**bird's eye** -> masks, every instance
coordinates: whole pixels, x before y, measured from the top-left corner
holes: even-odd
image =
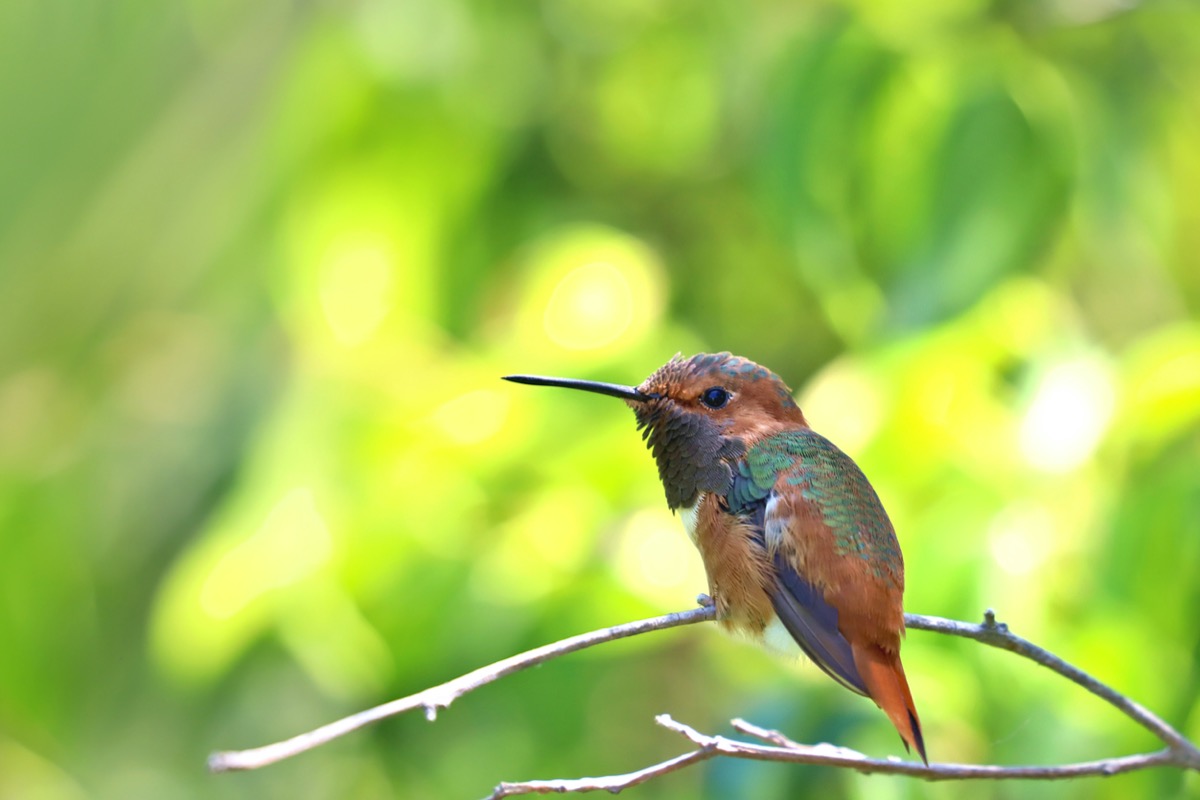
[[[715,386],[704,390],[700,397],[701,402],[706,406],[713,409],[719,409],[726,405],[730,396],[727,390],[719,386]]]

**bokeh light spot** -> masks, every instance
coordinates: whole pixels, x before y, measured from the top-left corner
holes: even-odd
[[[461,6],[457,3],[438,0],[368,0],[357,5],[356,29],[363,53],[380,75],[397,78],[434,79],[449,73],[461,60],[469,48],[471,28],[466,22]]]
[[[493,538],[492,546],[474,560],[473,590],[488,602],[518,605],[534,601],[561,587],[584,561],[596,533],[590,526],[597,516],[596,498],[585,491],[559,490],[548,493],[501,527]]]
[[[598,262],[583,265],[569,272],[554,289],[545,312],[545,326],[547,337],[567,349],[593,349],[611,343],[627,330],[632,319],[632,304],[630,288],[625,276],[610,263]]]
[[[800,403],[806,417],[821,433],[847,452],[862,452],[876,434],[883,420],[885,405],[880,387],[869,372],[846,358],[834,362],[817,374],[804,390]]]
[[[312,574],[329,558],[332,548],[328,527],[317,509],[312,490],[300,486],[288,492],[269,513],[261,527],[249,538],[232,549],[219,560],[202,586],[199,600],[204,612],[215,619],[229,619],[268,592],[296,582]]]
[[[1200,325],[1189,323],[1168,326],[1147,337],[1128,351],[1124,358],[1122,384],[1124,391],[1122,417],[1127,432],[1145,441],[1161,443],[1194,425],[1200,417]]]
[[[348,347],[360,345],[370,338],[389,312],[392,283],[392,254],[387,239],[368,233],[360,233],[343,238],[331,243],[322,261],[320,273],[320,302],[325,318],[337,341]]]
[[[1014,576],[1026,575],[1036,570],[1048,559],[1055,538],[1053,522],[1050,515],[1044,508],[1026,505],[1016,505],[1004,509],[994,519],[988,531],[988,545],[994,559],[1001,569]]]
[[[1114,388],[1106,366],[1095,358],[1083,358],[1052,366],[1038,383],[1033,398],[1020,426],[1020,446],[1022,454],[1032,466],[1050,473],[1066,473],[1080,466],[1091,456],[1107,429],[1115,404]]]
[[[522,301],[516,321],[523,348],[531,352],[545,351],[547,343],[560,353],[570,352],[573,363],[582,355],[607,356],[635,345],[656,325],[662,312],[664,290],[662,270],[655,253],[640,240],[610,228],[594,225],[574,225],[552,231],[531,247],[528,257],[528,278],[522,289]]]
[[[447,438],[461,445],[478,444],[493,436],[501,429],[509,407],[510,396],[494,390],[477,390],[456,397],[444,403],[433,412],[433,421]]]
[[[664,508],[638,510],[628,518],[620,533],[617,570],[629,590],[656,604],[678,603],[681,597],[707,591],[707,581],[699,555],[688,541],[681,521]]]

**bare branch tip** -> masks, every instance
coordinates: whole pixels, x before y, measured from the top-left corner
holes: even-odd
[[[673,719],[670,715],[665,713],[655,716],[656,723],[683,736],[698,746],[705,749],[713,747],[715,738],[704,734],[686,724]]]
[[[764,728],[749,722],[741,718],[733,718],[730,725],[738,732],[755,737],[779,747],[799,750],[805,747],[777,730]]]
[[[1001,633],[1008,633],[1009,629],[1007,624],[997,621],[994,609],[989,608],[984,611],[984,617],[982,627],[987,630],[995,631]]]
[[[676,722],[670,714],[666,713],[655,715],[654,721],[655,719],[656,724],[673,731],[680,732],[680,723]]]

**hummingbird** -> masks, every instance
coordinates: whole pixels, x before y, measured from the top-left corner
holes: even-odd
[[[912,748],[928,763],[919,719],[900,658],[900,642],[905,630],[902,602],[904,579],[902,554],[892,524],[870,481],[849,456],[810,427],[785,382],[770,370],[747,359],[723,352],[673,358],[636,387],[586,380],[528,375],[504,376],[515,383],[576,389],[621,398],[634,410],[638,426],[656,462],[670,510],[679,513],[703,561],[719,624],[781,653],[802,652],[841,686],[873,700],[894,724],[907,750]]]

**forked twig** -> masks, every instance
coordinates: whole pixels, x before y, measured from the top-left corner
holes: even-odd
[[[780,734],[741,720],[733,720],[734,729],[768,743],[758,744],[702,733],[664,714],[656,718],[657,723],[687,738],[697,749],[634,772],[603,777],[500,783],[488,800],[524,794],[560,793],[605,790],[614,793],[716,756],[823,765],[852,769],[861,773],[900,774],[931,780],[1003,779],[1048,780],[1115,774],[1161,766],[1200,771],[1200,749],[1157,715],[1053,654],[1012,633],[987,610],[983,623],[978,625],[936,617],[906,614],[906,627],[967,638],[1023,656],[1077,684],[1116,707],[1168,746],[1161,751],[1093,761],[1051,766],[1013,766],[949,764],[931,764],[870,758],[854,750],[825,744],[809,745],[797,743]],[[582,634],[531,650],[473,671],[448,682],[353,715],[292,738],[250,750],[218,752],[209,757],[209,768],[215,772],[255,769],[302,753],[374,722],[421,707],[429,720],[459,697],[497,679],[566,654],[609,641],[658,630],[715,619],[715,609],[702,597],[702,607]]]

